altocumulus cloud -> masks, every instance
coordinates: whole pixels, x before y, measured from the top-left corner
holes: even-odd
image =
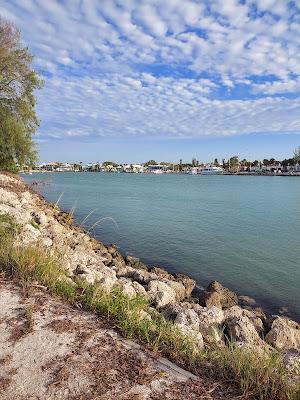
[[[24,37],[35,57],[36,68],[44,75],[45,87],[39,94],[39,111],[42,123],[39,135],[40,140],[55,138],[84,138],[106,136],[195,137],[214,135],[225,136],[263,132],[276,133],[300,133],[300,1],[266,0],[111,0],[53,0],[49,1],[29,0],[2,0],[0,14],[20,26]]]

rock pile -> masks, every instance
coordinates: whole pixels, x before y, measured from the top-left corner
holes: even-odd
[[[210,342],[224,346],[228,338],[243,346],[249,346],[266,349],[274,348],[282,352],[287,364],[294,368],[300,365],[300,324],[285,317],[274,316],[269,319],[260,308],[255,308],[255,301],[245,296],[238,296],[218,282],[214,281],[204,290],[200,290],[193,279],[183,274],[171,274],[161,267],[149,267],[137,258],[130,256],[124,257],[114,245],[106,246],[88,235],[79,227],[74,226],[72,217],[67,213],[62,212],[56,207],[48,203],[36,194],[30,191],[26,185],[12,177],[0,174],[0,214],[6,213],[14,217],[21,227],[21,231],[16,240],[17,244],[25,245],[32,244],[42,246],[61,255],[61,261],[71,279],[81,279],[91,284],[98,283],[107,291],[118,288],[131,298],[141,295],[147,298],[153,307],[161,311],[166,318],[173,321],[182,331],[196,338],[201,347]]]

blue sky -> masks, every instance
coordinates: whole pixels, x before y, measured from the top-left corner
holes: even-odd
[[[42,124],[36,137],[42,161],[61,160],[102,161],[110,158],[120,162],[144,161],[150,158],[173,161],[195,157],[203,161],[235,155],[254,159],[274,156],[278,158],[289,157],[295,147],[300,145],[300,1],[270,0],[64,0],[1,0],[0,14],[15,23],[21,28],[24,40],[35,57],[35,67],[44,76],[45,86],[38,94],[38,111]]]

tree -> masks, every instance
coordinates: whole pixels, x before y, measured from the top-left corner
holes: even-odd
[[[239,160],[238,156],[234,156],[229,159],[229,170],[235,170],[233,171],[237,170],[237,169],[239,165]]]
[[[0,168],[13,171],[16,170],[16,165],[33,164],[36,159],[37,155],[32,137],[38,127],[39,123],[35,110],[35,106],[36,100],[34,94],[34,90],[41,87],[42,81],[32,67],[32,57],[27,48],[22,46],[21,42],[20,31],[11,23],[5,20],[0,17]]]
[[[103,167],[111,166],[116,167],[118,166],[118,164],[112,161],[104,161],[102,164]]]
[[[300,146],[298,146],[294,151],[294,162],[296,163],[300,163]]]
[[[145,164],[144,162],[144,166],[146,166],[146,167],[150,165],[157,165],[157,162],[154,160],[151,160],[147,161]]]
[[[215,166],[219,166],[219,163],[217,158],[215,158],[214,163]]]

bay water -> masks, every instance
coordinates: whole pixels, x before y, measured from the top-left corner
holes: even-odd
[[[22,176],[28,183],[39,182],[38,189],[47,200],[54,202],[58,200],[61,207],[69,211],[73,209],[76,222],[83,225],[95,237],[105,243],[114,243],[124,255],[135,255],[147,264],[163,266],[171,272],[181,272],[193,277],[203,288],[214,279],[240,294],[251,296],[268,312],[277,313],[284,306],[288,315],[300,321],[300,178],[291,177],[237,176],[206,176],[173,174],[71,173],[37,173]]]

